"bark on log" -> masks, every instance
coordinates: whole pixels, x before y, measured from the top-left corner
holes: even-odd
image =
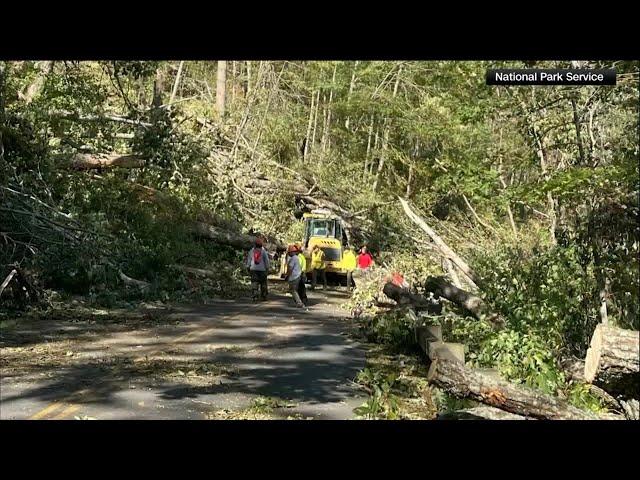
[[[0,295],[2,295],[2,293],[6,287],[12,279],[17,273],[17,269],[12,269],[11,271],[4,280],[0,286]]]
[[[609,325],[599,324],[595,330],[586,356],[584,373],[585,381],[597,385],[611,394],[619,395],[625,398],[638,398],[640,388],[640,337],[638,331],[626,330]]]
[[[583,411],[569,404],[565,401],[527,387],[516,385],[501,379],[497,379],[473,369],[466,368],[462,363],[438,359],[431,364],[427,377],[430,382],[456,396],[460,398],[469,398],[499,409],[519,415],[541,419],[591,420],[599,418],[588,412]]]
[[[59,118],[74,121],[97,122],[112,121],[110,122],[122,123],[146,128],[150,128],[152,124],[148,122],[130,119],[119,115],[109,114],[96,115],[92,114],[80,114],[76,112],[61,110],[49,110],[48,115],[53,118]]]
[[[387,282],[383,288],[383,292],[386,296],[395,301],[398,305],[403,306],[409,305],[418,310],[426,309],[429,313],[440,314],[442,310],[441,303],[433,302],[421,295],[411,293],[411,292],[396,285],[391,282]]]
[[[629,420],[640,420],[640,405],[638,400],[633,399],[628,401],[622,401],[620,402],[624,412],[625,416]]]
[[[216,226],[201,222],[195,222],[194,227],[194,232],[197,236],[208,239],[220,244],[228,245],[237,249],[248,250],[254,245],[257,236],[228,231]],[[286,249],[286,245],[274,239],[268,239],[264,246],[268,250],[272,250],[281,251]]]
[[[190,267],[185,266],[181,265],[172,264],[170,267],[183,272],[210,278],[216,278],[219,276],[213,271],[209,270]]]
[[[149,289],[150,285],[148,282],[143,281],[134,279],[128,276],[121,271],[118,271],[119,276],[122,281],[127,285],[136,287],[144,291]]]
[[[506,322],[499,314],[490,312],[484,301],[480,298],[455,286],[447,281],[444,277],[428,277],[425,283],[425,290],[434,294],[434,296],[444,298],[456,304],[464,309],[475,318],[479,320],[486,321],[495,328],[503,328]]]
[[[534,419],[504,411],[497,408],[486,406],[479,406],[477,407],[461,410],[442,415],[437,419],[449,420],[447,419],[456,420],[536,420]]]
[[[118,167],[123,168],[140,168],[145,165],[145,161],[140,156],[134,155],[110,154],[76,154],[72,160],[72,167],[77,170],[81,170],[102,169]]]

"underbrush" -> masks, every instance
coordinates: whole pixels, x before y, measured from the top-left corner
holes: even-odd
[[[560,361],[570,355],[584,357],[594,328],[598,321],[598,305],[594,300],[595,282],[591,272],[584,272],[575,249],[564,247],[550,247],[535,241],[493,246],[491,251],[474,252],[473,264],[482,280],[482,295],[492,310],[501,313],[507,320],[507,329],[495,332],[488,324],[467,316],[458,308],[446,301],[443,315],[426,317],[428,323],[442,324],[445,341],[465,343],[467,365],[471,367],[496,368],[504,379],[534,388],[565,399],[577,407],[599,413],[607,411],[604,404],[590,392],[586,384],[568,379],[560,365]],[[376,300],[389,301],[380,292],[384,280],[380,278],[358,287],[347,308],[359,314],[361,328],[367,340],[382,345],[393,354],[407,353],[417,355],[414,344],[412,323],[403,309],[384,311],[376,306]],[[385,417],[394,417],[393,382],[391,377],[380,377],[367,407]],[[433,274],[439,266],[425,266],[406,256],[400,255],[394,265],[406,278],[424,279],[426,275]],[[457,403],[442,393],[436,402],[442,409]]]

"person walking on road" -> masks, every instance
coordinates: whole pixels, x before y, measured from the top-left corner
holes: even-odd
[[[353,246],[349,246],[345,252],[344,251],[343,260],[344,267],[347,271],[347,291],[350,292],[353,290],[354,283],[353,278],[353,274],[356,269],[357,265],[357,261]]]
[[[297,254],[297,249],[295,245],[290,245],[287,252],[287,270],[285,278],[288,283],[290,292],[295,302],[298,307],[304,307],[299,295],[298,292],[301,274],[301,270],[300,261]]]
[[[306,284],[307,278],[306,274],[307,264],[306,258],[302,250],[301,243],[296,245],[297,250],[297,254],[300,264],[301,270],[300,283],[299,281],[298,293],[303,304],[306,308],[308,305],[308,298],[306,292]]]
[[[323,290],[327,290],[327,284],[325,268],[326,268],[325,259],[325,253],[318,245],[314,245],[311,255],[312,281],[312,291],[316,286],[319,275],[323,282]]]
[[[253,301],[259,299],[263,301],[267,299],[268,291],[268,287],[267,278],[269,270],[269,256],[267,251],[263,246],[263,242],[261,238],[256,238],[254,246],[249,252],[246,263],[247,268],[251,278],[252,292]]]

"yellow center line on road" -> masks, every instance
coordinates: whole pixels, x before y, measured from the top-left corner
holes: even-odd
[[[50,419],[57,420],[62,419],[81,408],[80,406],[74,403],[67,402],[74,397],[80,396],[88,392],[88,389],[73,392],[64,398],[49,405],[28,418],[30,420]],[[214,330],[215,326],[201,331],[193,331],[174,339],[172,343],[182,342],[188,339],[192,341]],[[223,317],[227,319],[236,317],[252,309],[255,305],[250,306],[233,315]],[[51,418],[46,418],[49,414],[53,414],[65,404],[69,405],[63,411]],[[161,349],[147,354],[145,356],[162,353]]]
[[[58,402],[55,402],[44,408],[29,418],[29,420],[38,420],[44,417],[48,414],[52,412],[54,412],[64,404],[63,400]]]
[[[71,393],[62,399],[55,402],[44,408],[27,419],[31,420],[35,420],[44,419],[47,415],[55,413],[59,408],[66,404],[71,406],[76,405],[68,401],[89,392],[87,388],[81,390],[77,390]],[[55,417],[53,418],[57,419],[60,415],[64,414],[69,407]]]
[[[74,413],[81,408],[81,406],[76,404],[71,404],[59,414],[53,417],[52,419],[54,420],[58,420],[63,419],[67,416],[73,413]]]

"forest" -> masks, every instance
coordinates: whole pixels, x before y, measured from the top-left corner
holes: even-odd
[[[20,361],[12,331],[27,319],[41,323],[79,311],[131,309],[143,304],[165,305],[203,304],[212,299],[236,300],[247,296],[250,287],[243,261],[257,234],[265,237],[267,250],[278,255],[303,236],[303,214],[322,207],[341,219],[349,245],[369,247],[377,268],[339,306],[362,342],[372,346],[367,365],[355,378],[368,398],[355,412],[363,419],[432,418],[445,411],[454,416],[463,409],[495,417],[501,410],[521,418],[638,418],[639,248],[639,61],[0,61],[0,318],[3,373]],[[484,73],[491,68],[615,68],[616,86],[487,86]],[[428,353],[432,340],[421,340],[421,332],[431,333],[438,325],[438,336],[463,347],[463,363]],[[406,283],[402,290],[388,280],[399,271]],[[473,386],[485,382],[490,388],[476,393]],[[425,300],[435,298],[441,308],[430,308]],[[396,365],[412,364],[411,375]]]

